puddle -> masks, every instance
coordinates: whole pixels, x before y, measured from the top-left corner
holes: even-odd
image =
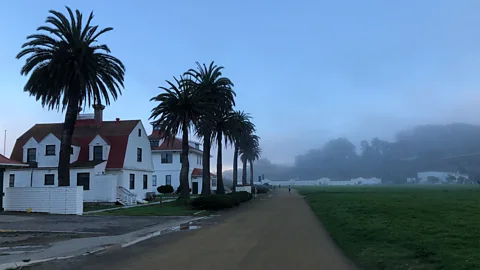
[[[178,229],[182,231],[185,230],[195,230],[201,228],[201,226],[195,225],[190,225],[186,226],[182,226]]]

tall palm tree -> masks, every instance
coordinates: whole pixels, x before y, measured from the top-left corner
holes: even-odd
[[[250,164],[250,184],[253,188],[254,180],[254,168],[253,166],[255,161],[257,161],[261,156],[261,149],[259,146],[255,146],[251,151],[249,156],[247,158]]]
[[[249,162],[256,159],[255,156],[260,156],[259,141],[260,137],[254,134],[246,134],[241,138],[239,150],[241,156],[240,157],[242,161],[243,165],[242,172],[242,183],[243,185],[247,185],[247,162]],[[251,178],[251,185],[253,185],[252,180]]]
[[[255,130],[255,125],[251,121],[251,116],[243,111],[234,111],[232,114],[232,126],[231,131],[233,139],[234,148],[233,167],[233,184],[234,190],[238,183],[238,161],[240,142],[242,137],[246,134],[252,134]]]
[[[225,141],[225,147],[229,144],[233,143],[234,137],[232,132],[234,125],[233,111],[229,110],[218,111],[218,109],[214,118],[215,120],[215,126],[213,136],[216,140],[217,144],[217,192],[219,194],[224,194],[225,190],[223,180],[223,159],[222,155],[223,147],[222,142]]]
[[[182,144],[180,182],[180,193],[179,200],[189,199],[190,195],[189,184],[189,162],[188,158],[189,152],[189,132],[191,128],[199,122],[202,117],[209,117],[213,109],[212,104],[206,101],[204,92],[199,91],[190,84],[188,79],[181,77],[178,79],[174,77],[175,82],[171,82],[167,80],[168,87],[160,87],[164,92],[152,98],[151,101],[160,102],[157,106],[152,109],[152,113],[149,119],[156,119],[153,124],[158,127],[163,139],[173,138],[180,132],[182,132]]]
[[[213,60],[208,67],[197,62],[197,69],[191,69],[186,72],[186,75],[193,77],[191,83],[200,91],[204,92],[208,102],[215,104],[217,109],[222,110],[229,109],[235,105],[234,99],[236,93],[232,90],[233,84],[229,78],[223,76],[222,71],[225,67],[215,65]],[[201,195],[209,194],[211,193],[210,186],[210,158],[212,138],[212,132],[215,128],[215,121],[210,117],[202,117],[197,125],[197,134],[203,137],[203,164],[202,187]]]
[[[123,87],[125,68],[121,61],[111,55],[108,45],[97,45],[97,39],[103,34],[114,29],[110,27],[99,30],[99,25],[91,25],[93,17],[93,11],[83,25],[82,14],[78,9],[73,13],[71,9],[67,8],[69,18],[59,12],[52,10],[46,20],[47,25],[37,28],[38,33],[27,36],[27,42],[23,44],[21,52],[17,55],[17,59],[26,57],[25,63],[21,70],[22,75],[30,76],[23,90],[41,101],[42,106],[51,109],[57,109],[66,110],[61,141],[58,169],[59,186],[70,186],[70,151],[74,129],[79,109],[84,106],[91,105],[91,102],[109,105],[111,99],[116,100]]]

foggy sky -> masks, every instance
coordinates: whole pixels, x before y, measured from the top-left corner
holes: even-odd
[[[19,0],[0,3],[0,60],[0,130],[8,129],[7,150],[8,156],[16,138],[37,122],[59,122],[64,119],[61,113],[42,109],[39,103],[22,91],[26,78],[19,75],[22,61],[14,59],[25,38],[44,22],[49,8],[65,12],[64,5],[79,9],[85,13],[94,10],[96,16],[94,21],[102,27],[113,26],[115,30],[103,36],[99,41],[109,45],[114,55],[122,60],[126,66],[126,88],[122,97],[105,111],[104,119],[141,119],[149,131],[148,118],[153,105],[148,99],[159,93],[158,86],[164,85],[164,81],[194,66],[195,61],[206,62],[213,60],[226,67],[225,74],[234,81],[237,94],[237,108],[251,113],[257,126],[264,155],[273,162],[292,163],[295,155],[321,146],[326,140],[341,136],[351,139],[354,143],[377,136],[391,141],[397,131],[419,124],[445,124],[455,122],[479,124],[480,46],[479,18],[480,2],[473,0],[453,1],[441,0],[367,1],[319,1],[311,0],[289,1],[208,1],[209,5],[196,1],[75,1],[46,0],[42,2]],[[232,163],[232,150],[227,150],[224,156],[224,163],[227,169]]]

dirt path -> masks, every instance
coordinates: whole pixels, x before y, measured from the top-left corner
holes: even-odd
[[[44,264],[33,269],[158,269],[181,270],[242,270],[246,269],[253,270],[310,270],[329,269],[334,270],[353,269],[352,265],[344,259],[343,255],[334,245],[327,234],[322,228],[317,219],[302,198],[296,194],[288,194],[288,191],[278,190],[274,196],[259,200],[229,213],[215,225],[202,228],[198,230],[158,237],[127,248],[98,255],[84,256],[75,259]]]

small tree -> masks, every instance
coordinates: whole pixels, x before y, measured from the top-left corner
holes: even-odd
[[[428,176],[427,179],[428,183],[435,184],[440,182],[440,179],[438,177],[432,176]]]
[[[467,179],[465,177],[461,176],[460,175],[457,179],[457,183],[465,184],[465,182]]]
[[[160,193],[165,195],[166,194],[170,194],[174,192],[174,190],[172,186],[170,185],[163,185],[158,187],[157,186],[157,191]]]
[[[449,183],[452,183],[456,181],[457,180],[455,176],[451,175],[449,175],[446,177],[446,181]]]

